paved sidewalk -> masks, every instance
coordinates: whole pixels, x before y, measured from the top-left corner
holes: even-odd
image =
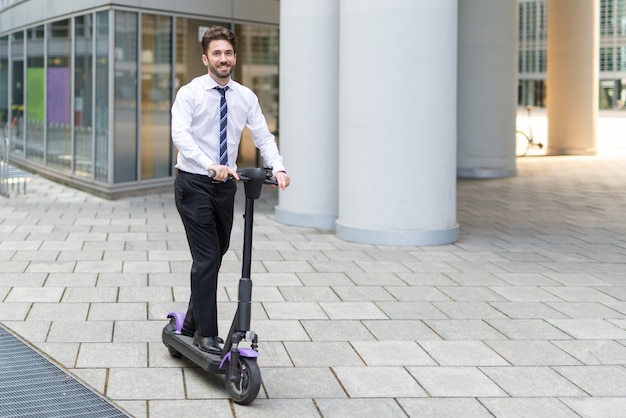
[[[263,385],[256,401],[246,408],[232,403],[223,389],[223,377],[206,374],[187,361],[171,358],[159,339],[169,310],[184,310],[188,299],[189,256],[181,224],[170,194],[107,201],[37,177],[29,178],[28,193],[0,201],[0,321],[136,417],[367,417],[621,417],[626,409],[626,158],[611,155],[595,157],[529,157],[518,160],[519,177],[493,180],[458,180],[459,241],[447,246],[395,248],[355,244],[337,239],[332,232],[281,225],[272,219],[277,192],[266,189],[255,214],[253,328],[259,333]],[[239,202],[231,248],[224,262],[219,296],[223,334],[228,330],[241,268],[242,206]]]

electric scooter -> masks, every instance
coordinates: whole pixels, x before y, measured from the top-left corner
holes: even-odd
[[[184,312],[172,312],[167,315],[170,321],[162,330],[162,340],[171,355],[176,358],[186,357],[206,371],[212,373],[224,374],[225,388],[235,403],[246,405],[250,403],[257,397],[261,383],[261,374],[257,363],[258,351],[258,335],[250,329],[252,283],[250,279],[254,201],[259,198],[263,184],[277,184],[276,179],[272,178],[271,170],[266,168],[247,168],[238,173],[240,180],[244,182],[245,197],[243,253],[242,272],[238,287],[238,305],[227,337],[219,355],[202,351],[193,344],[193,337],[183,335],[181,332],[185,316]],[[251,343],[249,348],[239,346],[242,341]]]

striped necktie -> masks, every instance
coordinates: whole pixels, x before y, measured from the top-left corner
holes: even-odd
[[[225,98],[226,90],[230,87],[226,86],[225,88],[215,87],[221,95],[220,104],[220,129],[219,160],[220,165],[228,165],[227,133],[227,103]]]

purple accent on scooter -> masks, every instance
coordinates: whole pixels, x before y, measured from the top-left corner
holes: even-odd
[[[175,334],[180,335],[182,330],[183,324],[185,318],[185,314],[181,312],[171,312],[166,316],[169,318],[173,318],[175,319],[176,327]]]
[[[241,357],[254,358],[258,357],[259,354],[258,351],[254,350],[250,348],[238,348],[239,354]],[[230,360],[231,354],[229,351],[223,358],[220,364],[220,369],[224,369],[225,363]]]

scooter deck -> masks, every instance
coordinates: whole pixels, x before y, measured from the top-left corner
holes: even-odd
[[[193,337],[185,336],[181,334],[176,334],[176,325],[169,323],[163,328],[162,335],[162,342],[170,349],[172,349],[179,353],[206,371],[213,373],[217,373],[224,374],[225,370],[220,367],[222,362],[220,355],[208,353],[201,350],[193,344]]]

